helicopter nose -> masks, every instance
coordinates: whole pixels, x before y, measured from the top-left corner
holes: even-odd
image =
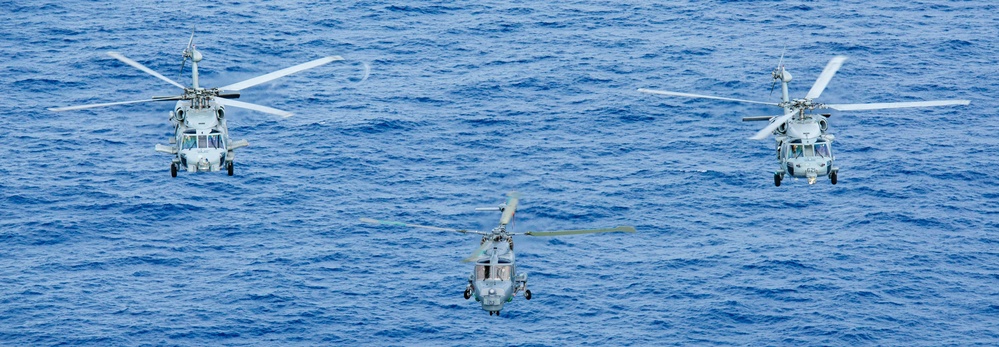
[[[505,303],[511,301],[512,299],[508,290],[501,286],[481,286],[478,292],[479,297],[481,297],[481,303],[483,310],[490,311],[500,311],[503,307]]]
[[[492,311],[498,311],[502,310],[504,303],[501,296],[487,296],[482,298],[482,306],[483,310]]]
[[[210,164],[207,158],[203,157],[198,161],[198,167],[199,171],[209,171],[210,169]]]

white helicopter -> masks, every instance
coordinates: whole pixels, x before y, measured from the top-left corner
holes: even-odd
[[[827,104],[817,103],[812,100],[819,97],[831,79],[846,59],[846,56],[837,56],[831,59],[804,98],[791,100],[788,95],[788,84],[792,79],[791,74],[784,69],[782,54],[778,67],[771,73],[775,84],[779,79],[782,89],[782,101],[778,103],[756,101],[640,88],[639,92],[662,95],[721,100],[770,105],[781,107],[785,112],[780,116],[743,117],[743,121],[770,121],[769,125],[750,138],[756,140],[762,139],[771,134],[775,134],[776,152],[780,167],[774,174],[774,184],[779,187],[785,175],[807,178],[809,184],[814,184],[818,176],[828,176],[832,184],[836,185],[839,168],[835,167],[831,147],[834,136],[827,133],[830,114],[813,115],[811,111],[818,109],[831,109],[842,111],[872,110],[898,108],[958,105],[968,105],[970,100],[951,100],[858,104]]]
[[[204,56],[193,45],[194,33],[192,33],[189,43],[183,52],[182,71],[188,58],[192,61],[192,87],[186,87],[117,52],[107,52],[110,56],[184,90],[180,96],[159,97],[155,96],[150,99],[53,108],[49,111],[66,111],[118,105],[157,101],[177,101],[175,108],[170,112],[169,119],[174,125],[175,133],[169,142],[174,146],[156,145],[155,150],[175,156],[170,165],[171,176],[176,177],[178,169],[190,172],[214,172],[225,168],[231,177],[233,173],[234,150],[250,145],[246,140],[232,141],[229,135],[225,117],[225,106],[254,110],[289,118],[292,113],[260,105],[232,100],[240,96],[238,91],[298,72],[343,59],[338,56],[329,56],[222,87],[209,89],[199,86],[198,64]]]
[[[630,226],[621,226],[614,228],[552,231],[532,231],[521,233],[511,233],[506,230],[507,226],[513,219],[519,200],[519,193],[510,192],[506,203],[494,208],[476,208],[477,211],[502,211],[500,225],[488,232],[474,231],[462,229],[454,229],[361,218],[362,222],[387,225],[412,227],[443,231],[452,231],[464,234],[474,234],[483,235],[480,247],[462,262],[471,262],[475,264],[464,293],[465,300],[474,296],[476,301],[481,303],[483,309],[498,316],[506,302],[511,302],[518,292],[523,292],[525,299],[530,300],[533,295],[527,287],[527,272],[517,273],[513,249],[513,235],[538,236],[555,236],[612,232],[635,232],[635,228]]]

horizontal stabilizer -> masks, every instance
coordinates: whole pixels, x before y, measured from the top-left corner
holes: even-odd
[[[229,146],[229,150],[234,150],[240,148],[245,147],[249,145],[248,141],[245,138],[241,140],[231,142]]]
[[[176,154],[178,151],[177,147],[173,146],[169,146],[158,144],[155,147],[155,151],[170,154]]]

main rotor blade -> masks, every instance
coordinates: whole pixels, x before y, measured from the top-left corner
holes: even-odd
[[[286,118],[292,116],[292,113],[265,106],[229,99],[223,98],[215,98],[214,100],[219,103],[228,106],[253,110],[276,115]]]
[[[432,230],[443,231],[450,231],[462,233],[486,234],[482,232],[459,229],[445,228],[413,224],[391,221],[377,220],[369,218],[359,218],[363,222],[383,225],[400,226],[428,229]]]
[[[523,233],[524,235],[535,236],[558,236],[567,235],[588,234],[592,233],[615,232],[627,232],[632,233],[636,232],[635,228],[631,226],[619,226],[615,228],[571,230],[551,231],[531,231]]]
[[[484,253],[488,247],[488,246],[492,244],[492,242],[485,242],[480,245],[476,250],[472,252],[470,256],[462,260],[463,263],[472,262],[479,258],[480,256],[484,254]]]
[[[677,96],[695,98],[701,98],[731,101],[759,104],[770,105],[777,106],[777,103],[756,101],[712,96],[695,94],[674,92],[639,88],[638,91],[643,93],[664,95],[671,96]]]
[[[135,61],[128,58],[117,52],[107,52],[108,55],[125,63],[143,71],[151,75],[169,83],[178,87],[185,90],[184,86],[168,78],[145,66]]]
[[[785,123],[794,116],[797,112],[797,110],[793,109],[784,115],[777,118],[766,127],[759,131],[757,134],[749,139],[757,140],[764,139],[780,126]]]
[[[521,194],[515,191],[512,191],[507,194],[508,200],[503,210],[500,222],[501,225],[505,225],[510,223],[516,212],[517,207]]]
[[[328,57],[322,58],[270,73],[232,84],[218,88],[222,90],[240,90],[261,84],[282,77],[298,72],[316,67],[335,61],[343,60],[343,58],[339,56],[330,56]]]
[[[819,97],[842,64],[848,57],[843,56],[836,56],[830,60],[805,97],[807,99],[814,99]]]
[[[139,100],[118,102],[84,105],[74,106],[54,108],[48,108],[49,111],[57,112],[66,111],[86,109],[100,107],[129,104],[158,101],[163,101],[176,100],[174,99],[147,99],[145,100]]]
[[[825,107],[841,111],[870,110],[915,107],[947,106],[954,105],[966,105],[970,104],[970,100],[939,100],[937,101],[903,102],[885,103],[853,104],[830,104],[824,105]]]

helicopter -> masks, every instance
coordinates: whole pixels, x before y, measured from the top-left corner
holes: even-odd
[[[461,261],[475,264],[464,291],[464,299],[469,299],[473,296],[490,315],[499,315],[505,303],[511,302],[518,292],[523,292],[525,299],[531,300],[532,294],[527,287],[527,272],[517,272],[513,248],[513,236],[556,236],[611,232],[623,232],[634,233],[636,228],[629,226],[619,226],[615,228],[552,231],[531,231],[520,233],[507,232],[507,226],[512,220],[516,212],[520,196],[518,192],[509,192],[507,202],[496,207],[476,208],[475,211],[500,211],[502,215],[498,226],[489,232],[446,228],[364,218],[359,219],[363,222],[386,225],[420,228],[442,231],[450,231],[466,234],[482,235],[480,246],[468,257]]]
[[[856,104],[824,104],[815,102],[846,59],[846,56],[835,56],[828,63],[804,98],[790,100],[788,92],[788,84],[792,79],[792,75],[783,66],[783,53],[777,67],[770,73],[773,79],[771,94],[777,81],[781,83],[782,99],[780,103],[766,102],[639,88],[639,92],[660,95],[710,99],[769,105],[781,107],[784,112],[779,116],[760,116],[744,117],[742,121],[769,121],[769,124],[749,139],[756,140],[764,139],[771,134],[775,135],[776,152],[779,168],[774,174],[774,184],[779,187],[785,175],[807,179],[810,185],[815,183],[818,176],[828,176],[834,186],[837,182],[839,168],[835,164],[831,146],[835,136],[828,133],[828,119],[832,114],[822,114],[816,115],[811,112],[817,109],[831,109],[839,111],[853,111],[916,107],[960,105],[968,105],[970,100],[949,100]]]
[[[178,96],[154,96],[150,99],[53,108],[47,109],[55,112],[77,110],[109,106],[158,101],[177,101],[173,111],[169,112],[169,121],[174,125],[174,136],[168,141],[172,146],[157,144],[154,150],[174,156],[170,165],[171,176],[176,177],[178,171],[183,170],[190,172],[213,172],[226,169],[229,176],[234,175],[234,166],[235,150],[249,145],[248,140],[231,141],[226,121],[226,107],[248,109],[276,115],[286,118],[292,116],[292,113],[265,106],[233,100],[240,97],[239,91],[254,86],[288,75],[344,59],[339,56],[329,56],[218,88],[205,89],[199,85],[198,63],[202,61],[203,56],[194,45],[194,32],[182,54],[183,58],[181,68],[182,74],[187,60],[191,60],[192,87],[186,87],[143,65],[117,52],[107,52],[108,55],[183,90],[183,94]]]

